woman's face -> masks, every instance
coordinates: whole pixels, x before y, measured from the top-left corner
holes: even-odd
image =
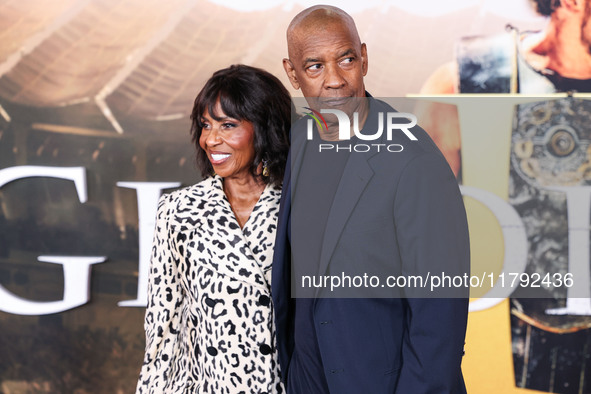
[[[200,146],[206,153],[212,165],[215,172],[223,178],[237,178],[252,177],[249,170],[255,156],[254,145],[254,127],[251,122],[244,120],[238,120],[227,116],[222,110],[219,99],[214,108],[215,115],[219,120],[214,119],[212,115],[206,110],[202,115],[201,122],[203,125],[199,142]]]

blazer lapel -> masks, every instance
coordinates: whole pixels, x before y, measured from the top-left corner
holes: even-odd
[[[213,235],[221,239],[210,239],[209,242],[226,241],[234,250],[241,251],[234,254],[239,260],[225,258],[221,261],[213,262],[215,270],[223,274],[268,290],[270,281],[265,272],[271,265],[274,234],[267,235],[266,240],[261,243],[259,238],[261,231],[266,232],[269,225],[276,226],[276,215],[280,194],[274,187],[267,185],[243,229],[240,228],[223,190],[222,181],[219,176],[215,176],[212,182],[210,192],[207,199],[208,211],[211,212],[217,210],[221,211],[220,217],[215,220],[229,223],[218,223],[223,227],[222,231]]]
[[[326,225],[320,259],[318,275],[324,275],[328,267],[329,262],[337,244],[345,225],[367,184],[372,177],[374,173],[367,161],[372,156],[359,153],[352,153],[347,161],[344,171],[332,204]]]
[[[344,228],[365,187],[372,177],[374,172],[368,162],[378,152],[359,153],[361,152],[351,152],[347,162],[331,207],[326,226],[324,236],[319,265],[318,275],[324,275],[327,270],[329,262]],[[377,116],[379,111],[384,109],[381,104],[374,99],[366,92],[369,102],[369,112],[368,119],[364,128],[373,131],[377,129]]]
[[[276,231],[279,206],[279,202],[281,195],[281,189],[271,185],[267,185],[255,206],[247,222],[241,231],[258,268],[262,273],[268,287],[270,288],[271,280],[271,272]]]

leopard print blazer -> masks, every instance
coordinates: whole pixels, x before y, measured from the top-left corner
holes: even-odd
[[[240,228],[222,188],[222,179],[217,175],[190,187],[162,196],[159,203],[149,278],[148,305],[145,316],[146,349],[136,393],[283,393],[276,349],[273,310],[270,288],[272,257],[281,189],[267,185],[244,227]]]

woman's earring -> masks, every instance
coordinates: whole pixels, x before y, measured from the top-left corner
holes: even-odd
[[[264,159],[262,160],[263,166],[262,174],[264,177],[268,177],[269,175],[268,165],[268,160]]]

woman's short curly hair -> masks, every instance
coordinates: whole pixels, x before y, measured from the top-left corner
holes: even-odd
[[[201,147],[199,143],[203,125],[200,120],[205,112],[215,118],[215,113],[214,109],[218,100],[225,115],[239,120],[245,120],[253,123],[254,133],[254,158],[250,171],[255,178],[261,179],[266,183],[281,185],[283,179],[289,146],[289,131],[291,124],[291,99],[289,93],[280,81],[275,76],[261,69],[244,65],[233,65],[227,68],[215,72],[196,97],[191,115],[192,125],[191,130],[192,140],[197,150],[196,157],[197,165],[204,177],[212,175],[214,171],[205,151]],[[269,175],[262,177],[257,172],[257,168],[262,161],[266,160]]]
[[[532,0],[538,13],[544,16],[550,16],[561,4],[560,0]]]

